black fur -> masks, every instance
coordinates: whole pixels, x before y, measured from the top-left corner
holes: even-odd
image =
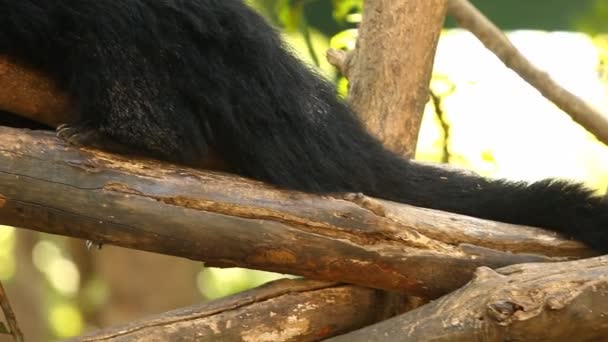
[[[358,192],[395,201],[501,221],[549,228],[584,242],[599,251],[608,251],[608,206],[581,185],[549,180],[530,185],[484,179],[411,163],[389,152],[364,130],[349,108],[337,99],[333,87],[293,57],[270,26],[240,0],[0,0],[0,52],[48,74],[68,93],[85,120],[60,130],[60,134],[72,142],[99,143],[101,136],[160,159],[197,166],[212,149],[225,160],[234,172],[283,187],[311,192]]]
[[[3,126],[41,130],[47,130],[52,127],[39,123],[27,118],[15,114],[7,111],[0,110],[0,125]]]

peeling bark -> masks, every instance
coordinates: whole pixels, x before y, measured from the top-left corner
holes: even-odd
[[[329,340],[333,342],[415,341],[447,341],[451,342],[488,341],[604,341],[608,332],[608,256],[589,259],[548,264],[526,264],[509,266],[496,271],[483,267],[477,270],[473,280],[464,287],[431,303],[404,314],[360,330]]]
[[[394,310],[403,311],[408,303],[405,296],[361,287],[303,280],[281,280],[225,298],[135,321],[123,326],[104,329],[70,340],[74,342],[109,341],[241,341],[250,342],[317,341],[365,326],[394,315]]]

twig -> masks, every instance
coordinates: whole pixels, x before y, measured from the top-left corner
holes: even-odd
[[[350,66],[349,64],[352,59],[352,51],[346,51],[335,49],[329,49],[326,53],[326,58],[329,63],[333,66],[337,68],[340,73],[347,79],[349,79],[349,70]]]
[[[608,117],[600,112],[584,101],[559,85],[546,73],[540,70],[527,60],[508,39],[500,29],[496,26],[467,0],[448,0],[448,12],[460,26],[468,30],[474,35],[508,67],[514,71],[527,82],[538,90],[542,95],[569,115],[578,123],[604,143],[608,145]]]
[[[442,107],[442,100],[440,96],[436,94],[431,90],[429,92],[430,98],[433,104],[434,111],[437,117],[444,132],[443,154],[442,158],[441,163],[449,163],[450,152],[449,149],[449,142],[450,128],[448,123],[446,122],[445,113]]]
[[[23,342],[24,340],[23,335],[20,329],[15,315],[9,302],[8,297],[1,282],[0,283],[0,307],[1,307],[10,330],[10,333],[13,337],[14,341],[19,342]]]

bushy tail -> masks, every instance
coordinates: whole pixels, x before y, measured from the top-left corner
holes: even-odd
[[[582,242],[600,252],[608,252],[608,204],[590,190],[579,184],[555,180],[547,180],[531,184],[487,179],[479,176],[411,162],[388,151],[362,127],[348,107],[335,99],[331,89],[323,91],[323,84],[319,84],[315,90],[307,89],[291,96],[282,105],[293,120],[293,127],[289,122],[271,132],[268,125],[249,132],[259,133],[253,138],[240,133],[240,140],[248,143],[225,154],[247,158],[235,164],[244,166],[238,172],[246,176],[266,181],[283,187],[312,192],[359,192],[383,199],[508,223],[541,227],[561,233],[565,236]],[[322,118],[317,121],[304,104],[310,107],[329,108],[318,115]]]
[[[384,177],[374,196],[414,205],[503,222],[544,228],[558,232],[569,238],[582,242],[599,252],[608,252],[608,203],[581,184],[551,179],[530,183],[488,179],[471,174],[453,171],[403,160],[387,152]],[[387,175],[387,169],[392,171]]]
[[[312,192],[358,192],[404,203],[506,222],[547,228],[583,242],[599,251],[608,252],[608,205],[581,185],[549,180],[531,184],[496,181],[409,162],[390,153],[364,130],[348,107],[336,99],[334,88],[312,72],[284,49],[276,32],[239,0],[157,1],[153,0],[101,1],[0,0],[0,52],[44,72],[66,91],[90,121],[106,123],[105,132],[119,142],[145,147],[168,160],[176,159],[196,165],[202,161],[207,144],[237,173],[288,188]]]
[[[294,74],[302,78],[292,87],[285,87],[290,94],[277,99],[276,103],[293,119],[293,125],[286,124],[269,137],[268,129],[259,129],[265,134],[254,139],[248,139],[248,152],[242,149],[236,155],[251,154],[249,171],[258,171],[262,173],[248,175],[282,186],[316,192],[332,192],[351,191],[408,204],[509,223],[534,226],[549,229],[584,243],[600,252],[608,252],[608,204],[590,190],[579,184],[555,180],[546,180],[531,184],[488,179],[478,176],[411,162],[388,151],[379,141],[372,137],[358,121],[348,106],[336,99],[334,89],[318,78],[312,77],[298,64],[286,58],[284,62]]]

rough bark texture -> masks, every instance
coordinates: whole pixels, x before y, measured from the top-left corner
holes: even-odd
[[[357,47],[348,68],[350,81],[349,101],[371,131],[383,141],[387,147],[404,156],[413,157],[424,107],[429,98],[429,85],[436,46],[444,20],[447,0],[368,0],[364,2],[363,19],[360,27]]]
[[[488,341],[604,341],[608,335],[608,256],[589,259],[551,264],[530,264],[510,266],[496,271],[481,267],[467,286],[425,306],[359,331],[354,332],[329,340],[333,342],[386,341],[447,341],[451,342]]]
[[[407,304],[406,296],[360,287],[302,280],[280,280],[233,296],[135,321],[123,326],[101,330],[70,340],[74,342],[97,341],[248,341],[254,342],[309,341],[317,341],[369,325],[403,311]]]
[[[67,146],[51,133],[0,128],[0,223],[132,248],[206,261],[207,265],[225,267],[237,266],[300,275],[320,280],[341,281],[385,289],[402,289],[418,295],[433,298],[459,287],[468,281],[475,268],[483,265],[495,268],[515,263],[560,259],[542,256],[587,256],[589,252],[577,243],[560,239],[539,229],[504,224],[377,200],[358,195],[317,196],[289,191],[281,191],[261,183],[225,174],[179,168],[175,166]]]

